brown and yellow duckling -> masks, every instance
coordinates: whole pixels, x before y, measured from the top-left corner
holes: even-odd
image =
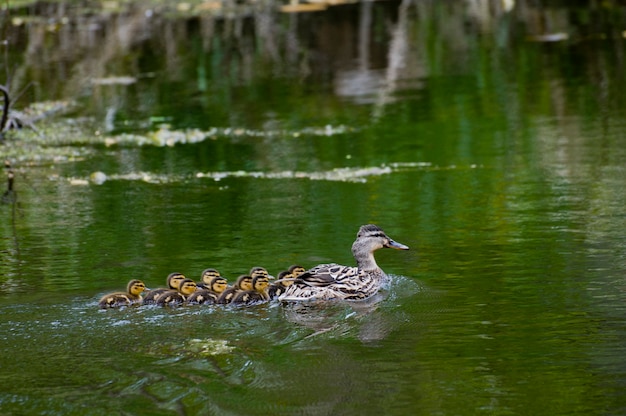
[[[279,273],[275,282],[268,287],[267,292],[269,299],[275,299],[283,293],[284,293],[287,287],[293,283],[294,279],[293,274],[288,269]]]
[[[217,269],[211,268],[207,268],[202,272],[201,277],[201,281],[197,283],[198,289],[202,289],[211,290],[211,285],[212,281],[216,278],[222,278],[221,274]]]
[[[176,272],[168,274],[166,281],[168,288],[158,288],[148,291],[145,296],[143,302],[145,304],[156,304],[158,299],[160,295],[168,291],[177,291],[181,281],[187,278],[181,273]]]
[[[288,268],[289,273],[291,274],[293,278],[297,278],[298,277],[306,272],[306,270],[303,266],[297,265],[293,265]]]
[[[183,279],[180,283],[178,290],[170,290],[163,293],[158,297],[156,303],[161,306],[176,306],[181,304],[185,302],[188,296],[192,294],[196,291],[197,287],[196,283],[191,279]]]
[[[105,309],[131,305],[136,304],[142,304],[142,293],[146,288],[145,284],[141,280],[133,279],[128,283],[126,292],[116,292],[108,294],[102,297],[99,302],[99,308]]]
[[[208,289],[199,289],[187,297],[187,304],[211,304],[216,303],[221,294],[227,289],[228,283],[226,279],[220,276],[212,278],[209,283]]]
[[[246,305],[265,302],[269,300],[269,297],[267,293],[267,289],[269,285],[269,278],[266,276],[258,276],[253,278],[252,283],[252,289],[250,290],[241,291],[235,294],[231,302],[231,303],[236,304],[246,304]]]
[[[237,279],[234,285],[224,290],[219,297],[215,303],[222,304],[227,304],[231,302],[233,298],[238,292],[252,290],[252,284],[253,278],[249,275],[240,275]]]
[[[250,269],[249,275],[253,278],[260,276],[262,277],[266,277],[269,279],[274,279],[274,277],[270,275],[269,276],[268,270],[264,268],[259,266],[257,266]]]

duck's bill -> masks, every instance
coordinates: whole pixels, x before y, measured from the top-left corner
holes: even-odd
[[[400,250],[409,250],[409,247],[407,246],[390,239],[386,246],[386,247],[395,249]]]

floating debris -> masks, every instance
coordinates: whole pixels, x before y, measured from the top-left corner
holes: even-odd
[[[155,355],[169,355],[193,357],[209,357],[219,355],[228,354],[234,351],[234,347],[229,345],[228,340],[218,339],[207,338],[203,339],[193,339],[187,340],[184,344],[160,343],[154,345],[148,352]]]
[[[90,82],[94,85],[101,85],[105,86],[110,85],[129,85],[133,84],[137,82],[137,78],[130,76],[110,76],[112,77],[93,78]]]
[[[535,35],[528,36],[528,40],[536,42],[557,42],[564,41],[569,39],[569,34],[562,32],[557,33],[551,33],[547,34]]]
[[[104,183],[107,179],[107,175],[102,172],[98,171],[97,172],[93,172],[90,176],[90,181],[96,185],[100,185]]]
[[[281,179],[304,179],[324,181],[366,183],[369,177],[378,177],[398,172],[417,170],[453,170],[482,168],[482,165],[473,164],[466,166],[451,165],[442,167],[434,165],[428,162],[398,162],[379,166],[365,167],[351,167],[337,168],[325,171],[314,171],[310,172],[286,170],[273,172],[247,171],[242,170],[234,171],[206,172],[198,172],[194,175],[184,175],[158,174],[146,172],[134,172],[123,174],[107,174],[103,172],[94,172],[87,178],[69,178],[71,185],[86,185],[90,182],[99,185],[107,181],[123,180],[130,181],[139,181],[156,184],[184,182],[194,179],[211,179],[217,182],[229,178]],[[219,189],[229,189],[225,186]]]
[[[230,346],[226,340],[214,339],[206,338],[208,339],[189,339],[183,349],[183,351],[199,356],[211,356],[223,354],[227,354],[233,351],[234,347]]]
[[[104,144],[109,147],[116,145],[131,145],[144,146],[149,145],[162,147],[167,146],[171,147],[180,144],[198,143],[209,139],[213,140],[224,137],[230,138],[235,137],[292,137],[296,138],[303,135],[316,136],[331,136],[344,134],[357,131],[357,129],[341,125],[337,126],[328,125],[321,127],[308,127],[297,131],[283,130],[259,130],[231,127],[220,128],[214,127],[207,130],[194,129],[172,130],[169,125],[161,125],[158,130],[145,134],[122,134],[104,138]]]

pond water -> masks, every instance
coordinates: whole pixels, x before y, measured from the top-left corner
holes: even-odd
[[[14,193],[3,198],[0,213],[0,408],[3,414],[289,415],[616,414],[626,413],[626,238],[626,89],[624,8],[617,5],[566,7],[557,2],[539,9],[524,2],[388,2],[336,5],[314,13],[283,13],[271,2],[229,11],[220,3],[132,4],[104,10],[79,10],[65,2],[31,3],[12,9],[9,51],[12,92],[33,83],[13,106],[17,110],[47,109],[47,117],[35,121],[36,129],[8,133],[0,148],[15,174]],[[264,266],[274,275],[294,263],[309,267],[326,262],[354,265],[350,248],[360,224],[375,223],[411,251],[379,250],[376,261],[393,279],[377,304],[282,305],[275,302],[248,307],[141,307],[102,311],[97,308],[98,297],[138,277],[151,287],[164,286],[167,274],[177,270],[196,280],[207,266],[219,269],[231,282],[254,266]]]

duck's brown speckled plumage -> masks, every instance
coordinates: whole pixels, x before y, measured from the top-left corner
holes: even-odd
[[[187,297],[187,304],[211,304],[216,303],[221,294],[226,290],[227,286],[227,280],[221,276],[217,276],[212,278],[208,285],[208,289],[199,289]]]
[[[295,301],[318,300],[322,301],[331,300],[360,300],[369,298],[378,292],[380,288],[388,282],[388,277],[377,264],[373,252],[381,248],[393,248],[401,250],[408,250],[408,247],[396,242],[386,235],[378,226],[370,224],[360,227],[357,237],[352,246],[352,253],[357,263],[356,267],[345,266],[336,264],[321,264],[310,269],[295,279],[292,285],[286,288],[285,292],[278,297],[280,301]]]
[[[252,289],[238,292],[233,297],[231,303],[236,304],[244,304],[246,305],[260,303],[267,301],[270,299],[267,293],[267,289],[269,285],[269,278],[264,275],[258,275],[252,279]]]
[[[105,295],[99,300],[99,308],[105,309],[131,305],[136,304],[142,304],[142,292],[146,289],[145,285],[141,280],[133,279],[128,283],[126,292],[116,292]]]
[[[186,301],[187,297],[194,293],[197,288],[197,284],[191,279],[183,279],[180,283],[178,290],[173,290],[167,291],[161,294],[157,299],[156,304],[162,306],[175,306],[183,304]]]
[[[173,272],[168,275],[166,279],[167,288],[159,288],[153,289],[148,291],[144,297],[143,304],[156,304],[160,296],[164,293],[170,291],[177,291],[180,284],[186,277],[181,273],[177,272]]]

